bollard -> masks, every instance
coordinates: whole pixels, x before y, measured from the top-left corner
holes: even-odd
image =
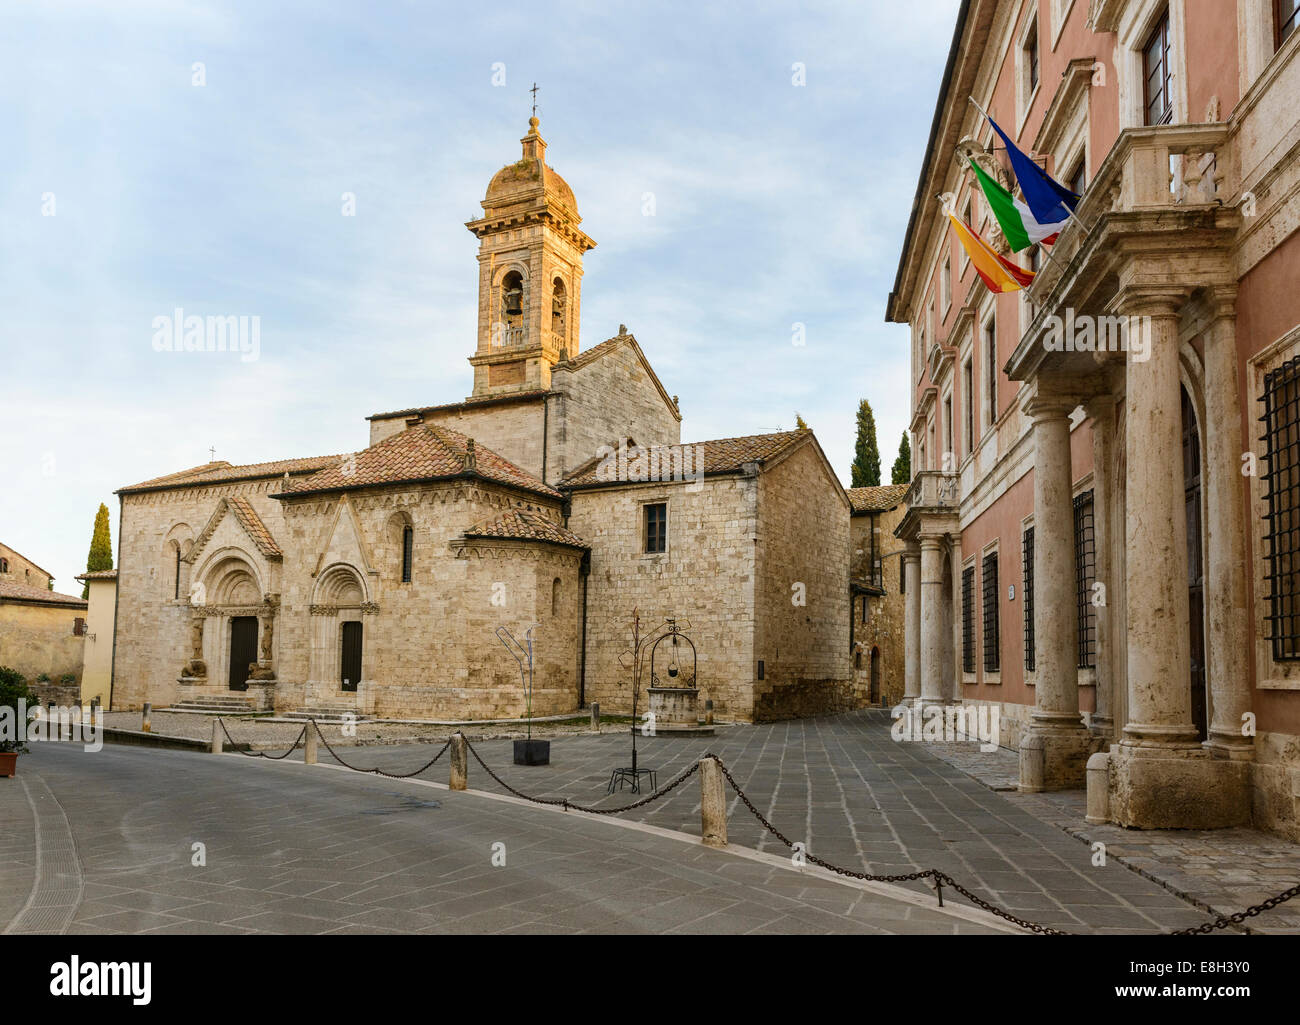
[[[210,745],[210,753],[215,754],[221,754],[223,750],[222,725],[219,718],[214,718],[212,722],[212,733]]]
[[[318,728],[314,722],[309,722],[304,737],[304,753],[303,760],[305,765],[316,765],[318,760]]]
[[[713,701],[710,699],[705,701],[705,716],[704,721],[706,725],[712,726],[714,723],[714,708]]]
[[[1106,752],[1098,752],[1090,756],[1086,765],[1086,810],[1085,821],[1090,824],[1104,824],[1110,821],[1109,791],[1110,755]]]
[[[600,707],[598,702],[592,702],[590,708],[591,726],[593,730],[599,731],[600,723]]]
[[[450,769],[449,790],[467,790],[467,765],[468,751],[466,739],[462,733],[458,732],[451,736],[450,757]]]
[[[151,703],[147,702],[143,704],[141,732],[151,732],[151,714],[152,708]]]
[[[701,838],[703,843],[709,846],[719,848],[727,846],[727,830],[724,782],[720,763],[713,756],[700,759],[699,766],[701,793]]]

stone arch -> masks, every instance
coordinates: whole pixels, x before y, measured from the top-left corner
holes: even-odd
[[[202,604],[213,606],[250,606],[260,604],[264,593],[262,582],[252,559],[237,549],[226,549],[215,554],[205,567],[199,578],[202,585]]]
[[[569,319],[569,300],[567,287],[562,277],[556,274],[551,284],[551,306],[550,329],[555,343],[560,347],[567,348],[568,327]]]
[[[370,600],[364,574],[351,565],[343,563],[335,563],[319,573],[313,593],[311,605],[331,605],[341,607],[359,607]]]
[[[407,510],[399,509],[391,514],[385,524],[384,539],[386,550],[382,555],[380,564],[384,567],[384,573],[391,572],[396,580],[409,583],[414,574],[414,551],[415,529],[413,518]],[[408,565],[407,544],[411,547]]]

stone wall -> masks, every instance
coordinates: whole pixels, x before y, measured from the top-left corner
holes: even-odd
[[[869,696],[872,649],[878,649],[880,674],[880,699],[890,708],[902,699],[905,688],[905,595],[901,592],[902,562],[900,554],[905,546],[893,533],[905,512],[904,505],[894,509],[870,515],[859,514],[851,517],[851,572],[854,579],[869,579],[870,567],[866,565],[871,549],[868,531],[874,531],[877,556],[880,560],[884,596],[858,596],[853,603],[855,652],[854,657],[855,698],[861,704],[868,703]]]
[[[87,616],[84,608],[50,606],[0,601],[0,664],[19,671],[34,688],[37,676],[44,672],[56,686],[63,675],[71,673],[80,681],[85,637],[74,635],[74,620]]]
[[[523,715],[525,706],[518,669],[494,633],[504,625],[520,638],[536,622],[534,715],[577,710],[576,671],[580,551],[541,543],[505,541],[461,543],[457,540],[469,526],[494,518],[520,501],[559,516],[556,507],[531,503],[502,489],[455,482],[400,489],[389,488],[293,500],[286,511],[284,586],[278,620],[277,709],[299,704],[357,704],[358,710],[387,717],[467,718]],[[358,697],[342,690],[337,653],[341,621],[359,620],[363,627],[363,677]],[[401,534],[408,523],[415,533],[411,582],[401,582]],[[356,576],[354,596],[321,592],[343,567]]]
[[[699,650],[699,703],[712,699],[719,717],[747,721],[752,718],[755,545],[759,478],[739,475],[707,478],[700,486],[682,482],[630,484],[574,492],[568,527],[593,546],[588,582],[585,701],[598,701],[605,712],[631,713],[631,674],[619,665],[618,655],[630,647],[633,610],[639,610],[642,634],[649,634],[671,616],[690,621],[689,634]],[[644,505],[663,501],[668,507],[666,554],[644,553]],[[638,713],[647,707],[644,691],[638,701]]]
[[[592,458],[603,445],[615,446],[623,438],[631,437],[641,446],[677,444],[680,440],[680,418],[662,394],[630,340],[578,369],[567,363],[557,364],[552,373],[551,386],[557,394],[551,401],[548,430],[547,482],[555,483]]]
[[[754,720],[787,718],[851,708],[854,702],[849,646],[849,504],[810,433],[807,440],[760,474],[755,576],[755,660],[763,663],[763,679],[758,679],[755,665],[753,712]]]

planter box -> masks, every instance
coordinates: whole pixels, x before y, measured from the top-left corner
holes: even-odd
[[[0,753],[0,777],[13,777],[16,773],[16,762],[18,757],[17,753]]]
[[[550,740],[528,740],[514,740],[514,765],[549,765]]]

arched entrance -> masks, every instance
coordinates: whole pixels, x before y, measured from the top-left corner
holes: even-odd
[[[881,659],[879,647],[873,647],[870,654],[869,679],[869,701],[872,706],[880,703],[881,691]]]
[[[1208,709],[1204,633],[1204,562],[1203,558],[1201,444],[1194,408],[1185,389],[1181,391],[1182,407],[1182,443],[1188,566],[1190,682],[1192,721],[1200,741],[1208,737]]]

